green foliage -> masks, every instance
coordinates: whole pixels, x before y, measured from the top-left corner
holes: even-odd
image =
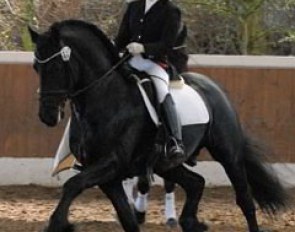
[[[33,45],[30,38],[29,33],[27,29],[27,26],[32,24],[34,20],[34,4],[33,0],[26,0],[24,1],[23,18],[23,22],[21,26],[20,27],[20,32],[22,44],[22,46],[24,49],[25,50],[29,50],[29,51],[33,49]]]

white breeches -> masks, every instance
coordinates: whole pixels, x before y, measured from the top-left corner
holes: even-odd
[[[169,92],[169,76],[167,72],[159,65],[149,59],[145,59],[140,55],[135,55],[129,60],[129,64],[134,68],[140,71],[143,71],[150,75],[153,82],[155,86],[159,103],[162,103]]]

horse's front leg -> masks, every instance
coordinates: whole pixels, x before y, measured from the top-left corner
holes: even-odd
[[[137,188],[138,190],[137,195],[134,206],[135,216],[136,214],[137,221],[139,224],[143,224],[145,221],[146,212],[148,205],[148,194],[150,190],[150,184],[148,179],[147,176],[143,175],[138,177]]]
[[[124,229],[124,231],[129,232],[138,232],[140,231],[133,209],[132,210],[129,203],[121,181],[114,181],[109,183],[101,185],[100,186],[100,187],[104,193],[108,196],[117,212],[118,217]]]
[[[74,227],[68,222],[68,218],[69,208],[73,200],[84,190],[93,186],[102,184],[114,178],[115,170],[109,165],[103,165],[105,166],[99,165],[90,167],[75,176],[71,178],[64,184],[62,196],[57,207],[56,208],[49,221],[49,225],[45,230],[45,232],[70,232],[74,231]]]

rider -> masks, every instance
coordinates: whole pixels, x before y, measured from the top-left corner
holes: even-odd
[[[177,114],[173,100],[169,92],[169,76],[166,70],[168,69],[168,55],[173,54],[173,50],[181,49],[181,44],[177,44],[178,40],[178,36],[186,37],[186,30],[181,21],[181,10],[169,0],[134,0],[129,2],[127,9],[123,17],[115,43],[119,50],[127,49],[129,53],[133,55],[129,62],[130,66],[140,71],[144,71],[151,76],[152,81],[155,84],[158,100],[160,104],[160,109],[163,122],[168,131],[170,138],[167,142],[167,154],[172,163],[177,164],[185,159],[184,149],[183,148],[181,126]],[[183,33],[185,29],[185,36]]]

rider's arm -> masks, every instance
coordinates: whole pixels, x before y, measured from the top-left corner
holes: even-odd
[[[175,7],[174,7],[169,10],[169,11],[165,20],[165,26],[162,32],[162,34],[161,38],[158,42],[152,43],[145,43],[144,46],[145,55],[149,58],[151,58],[159,56],[166,55],[170,49],[172,49],[175,44],[180,26],[181,26],[181,13],[179,9]]]

